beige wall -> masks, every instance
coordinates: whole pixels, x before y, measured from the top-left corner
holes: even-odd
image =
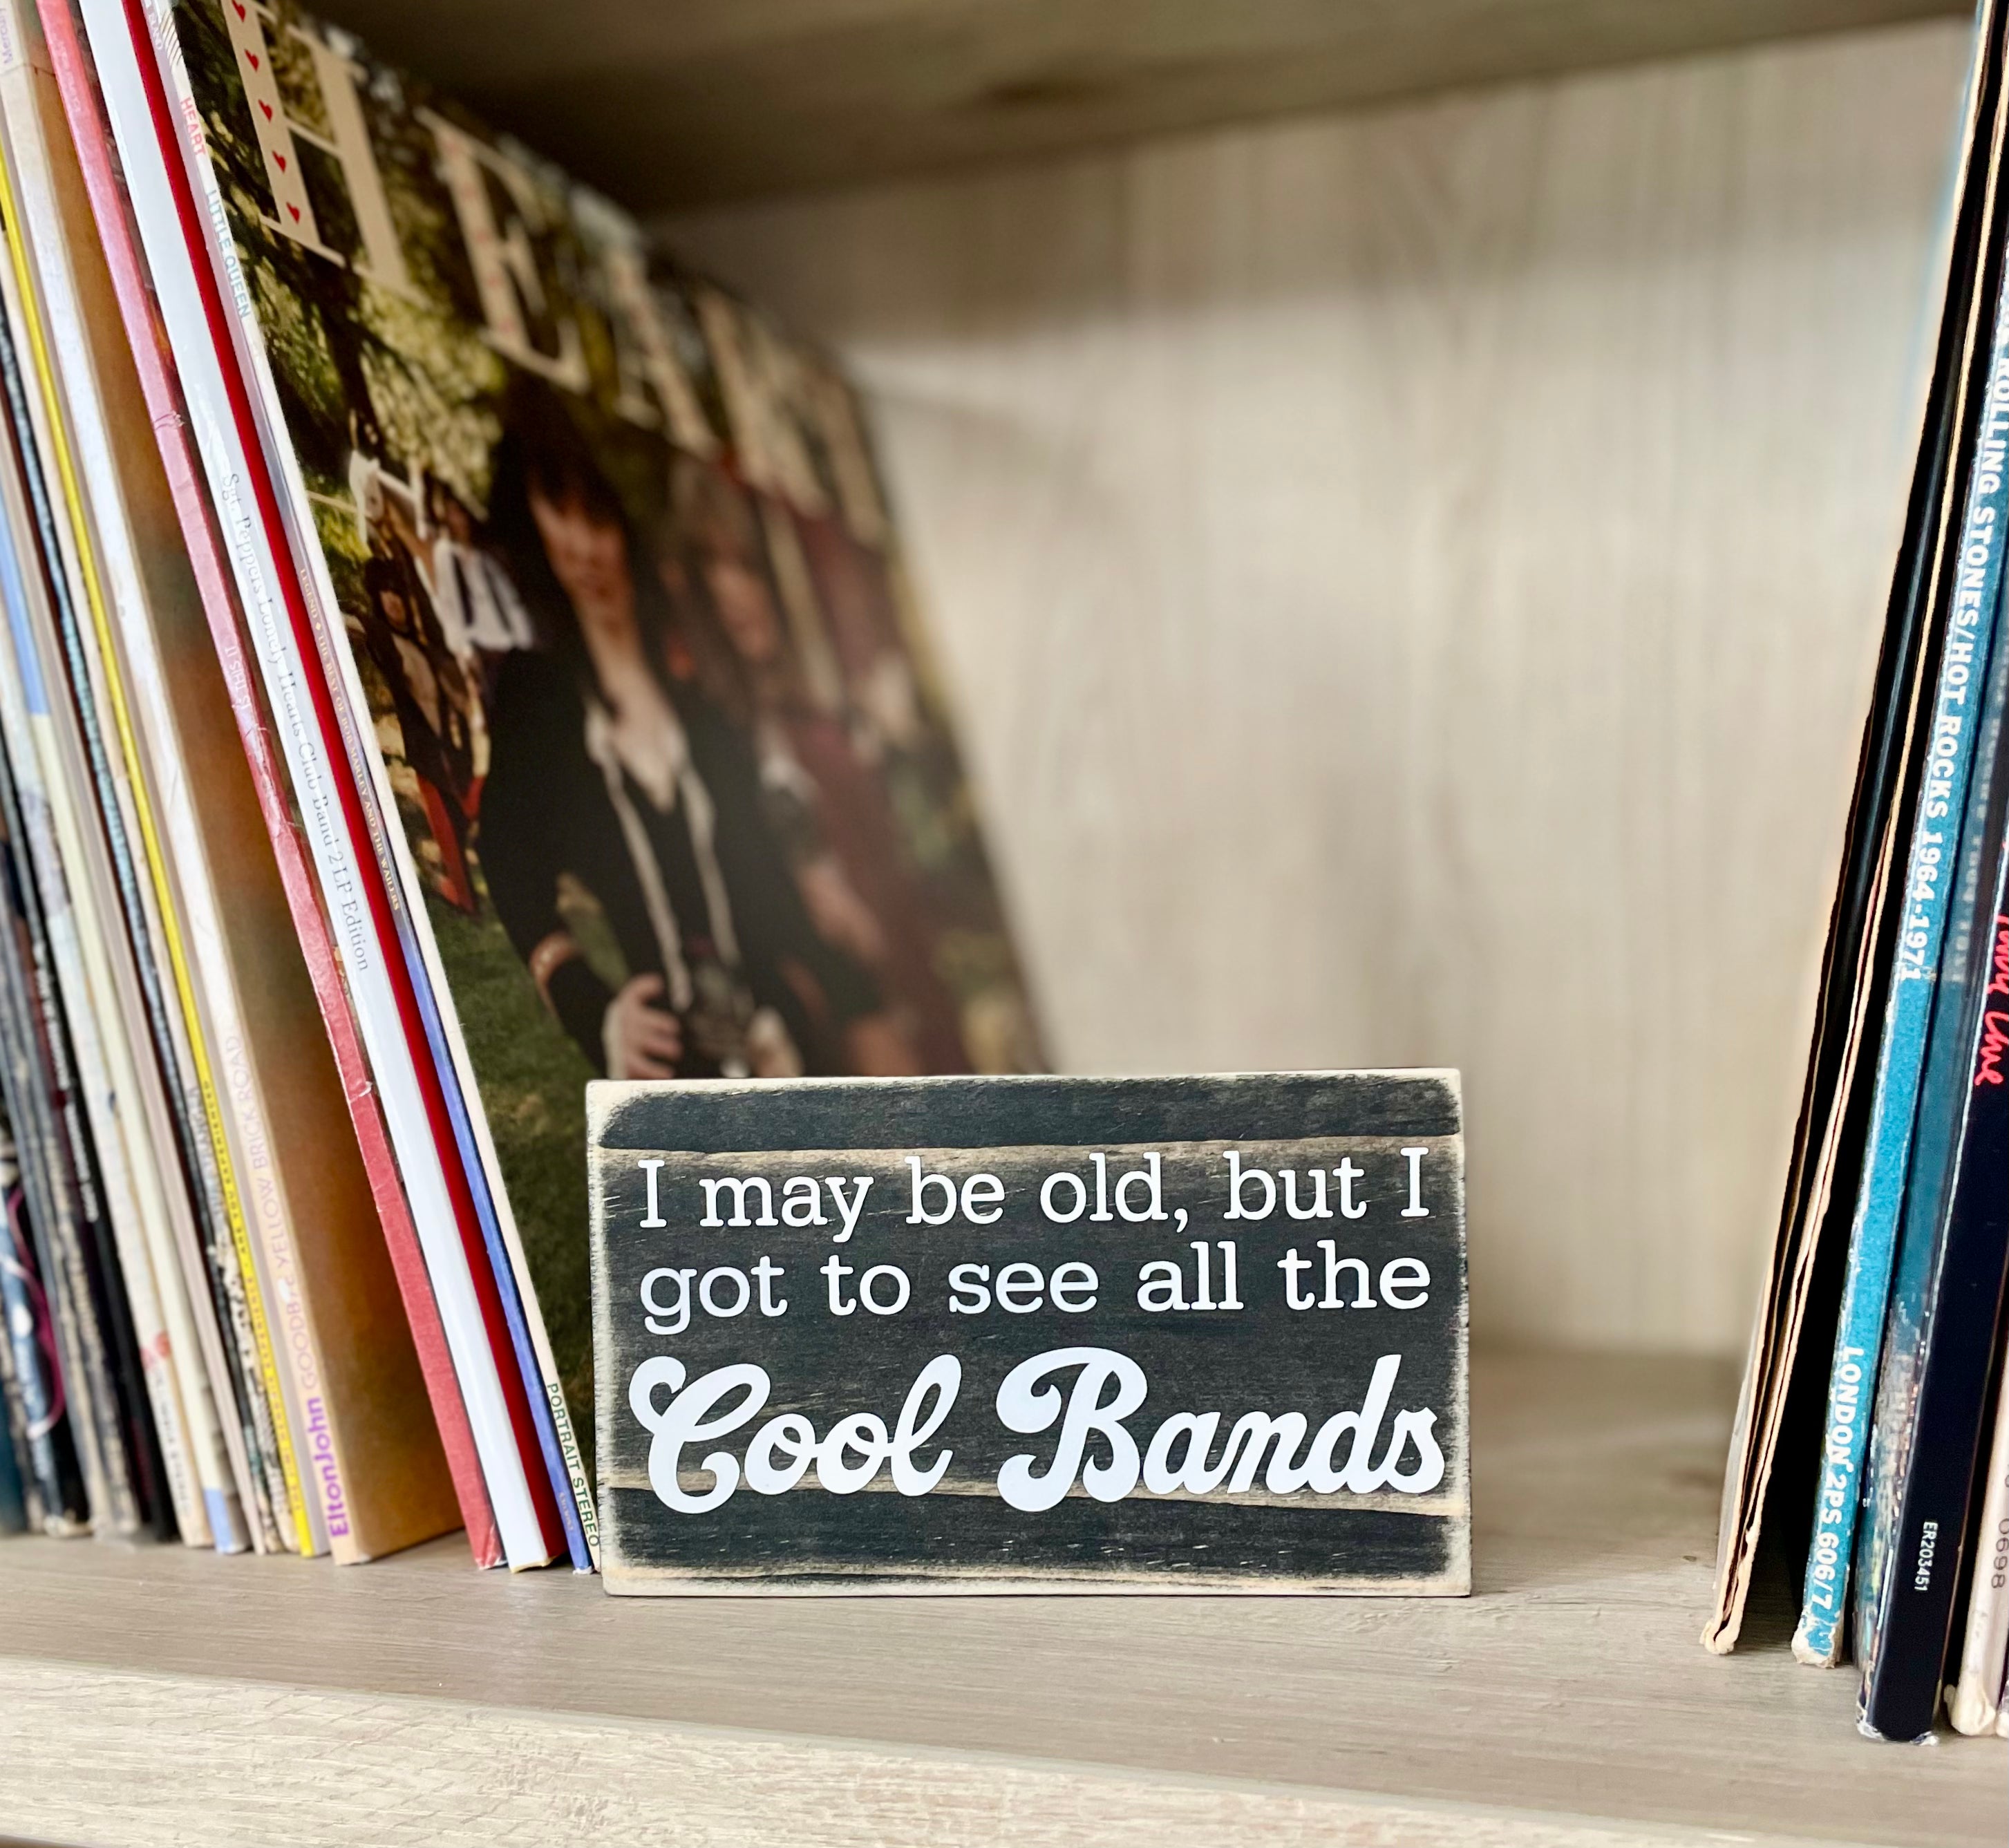
[[[1726,1351],[1740,1346],[1780,1181],[1838,837],[1912,437],[1914,353],[1965,52],[1962,27],[1933,26],[1493,93],[1393,112],[1223,133],[1047,165],[720,214],[671,226],[681,246],[848,354],[864,375],[1058,1060],[1079,1071],[1449,1063],[1467,1074],[1475,1322],[1482,1336]]]

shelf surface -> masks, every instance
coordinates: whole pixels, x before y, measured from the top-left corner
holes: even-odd
[[[1425,93],[1972,10],[1954,0],[576,0],[561,7],[530,0],[321,0],[318,7],[385,57],[418,73],[643,214],[1056,152],[1250,118],[1380,102]]]
[[[1705,1363],[1497,1356],[1474,1367],[1475,1595],[1469,1600],[959,1598],[617,1600],[571,1574],[478,1574],[456,1538],[363,1567],[39,1539],[0,1544],[0,1836],[60,1841],[540,1841],[1040,1842],[1632,1844],[1689,1840],[1696,1829],[1751,1838],[1958,1846],[2002,1841],[2005,1758],[1997,1740],[1879,1747],[1853,1730],[1854,1676],[1800,1668],[1784,1652],[1785,1613],[1759,1611],[1749,1627],[1772,1640],[1722,1659],[1699,1647],[1732,1380]]]

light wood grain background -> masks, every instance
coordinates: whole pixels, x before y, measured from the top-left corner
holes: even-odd
[[[416,72],[636,210],[664,211],[1119,143],[1136,136],[1363,104],[1924,17],[1972,12],[1972,0],[570,0],[561,8],[532,0],[327,0],[320,11],[356,31],[381,55]]]
[[[1845,799],[1912,437],[1920,320],[1966,52],[1964,27],[1934,24],[1489,93],[1387,112],[1211,133],[1095,157],[675,220],[678,243],[847,355],[864,376],[1057,1058],[1076,1071],[1455,1064],[1467,1074],[1474,1320],[1480,1337],[1727,1352],[1741,1344],[1781,1177]]]
[[[637,1844],[639,1848],[1814,1848],[1844,1840],[1891,1848],[2000,1848],[2001,1742],[1947,1737],[1930,1751],[1875,1750],[1852,1731],[1855,1676],[1808,1673],[1780,1645],[1791,1613],[1777,1600],[1763,1614],[1775,1646],[1713,1658],[1695,1643],[1711,1579],[1717,1480],[1735,1373],[1713,1362],[1482,1355],[1474,1369],[1475,1599],[608,1598],[598,1580],[564,1572],[477,1574],[457,1535],[349,1573],[214,1555],[24,1539],[0,1549],[0,1833],[116,1848]]]

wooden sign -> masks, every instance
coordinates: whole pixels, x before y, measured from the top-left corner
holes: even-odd
[[[597,1083],[589,1091],[600,1512],[606,1584],[616,1593],[977,1591],[1465,1593],[1469,1588],[1466,1280],[1459,1089],[1455,1073],[1430,1071],[1138,1079],[1029,1078]]]

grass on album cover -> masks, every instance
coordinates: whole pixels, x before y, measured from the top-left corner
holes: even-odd
[[[467,1048],[561,1379],[577,1429],[590,1432],[592,1407],[592,1342],[585,1147],[584,1086],[593,1075],[576,1046],[539,1002],[519,958],[491,909],[474,919],[428,893],[428,912]]]

